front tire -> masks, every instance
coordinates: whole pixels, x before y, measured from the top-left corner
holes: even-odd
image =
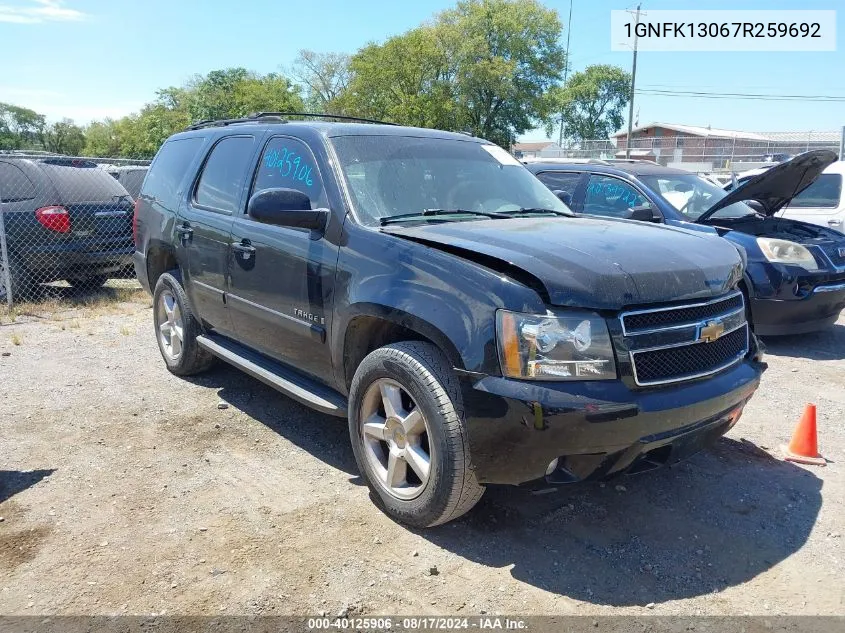
[[[155,331],[159,349],[169,371],[175,375],[184,376],[196,374],[206,370],[214,363],[214,357],[199,346],[196,339],[201,333],[201,325],[193,314],[186,294],[182,286],[180,273],[176,270],[161,275],[156,283],[153,298]]]
[[[350,436],[358,468],[368,485],[377,504],[389,516],[400,522],[418,528],[435,526],[453,520],[470,510],[482,496],[484,489],[478,482],[472,469],[460,390],[456,376],[444,355],[433,344],[422,342],[402,342],[379,348],[367,356],[356,370],[350,391],[349,420]]]

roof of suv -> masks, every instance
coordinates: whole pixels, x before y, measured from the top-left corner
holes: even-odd
[[[211,124],[200,128],[184,130],[180,135],[189,136],[213,134],[234,133],[246,130],[259,131],[275,130],[296,133],[304,130],[315,131],[325,137],[356,136],[407,136],[451,139],[483,143],[489,143],[485,140],[462,133],[432,129],[383,124],[336,122],[301,120],[265,120],[252,121],[246,120],[217,125]]]
[[[636,163],[599,164],[595,163],[569,163],[553,162],[545,163],[539,162],[526,165],[532,172],[551,171],[565,169],[598,173],[617,174],[627,174],[635,176],[650,175],[687,174],[690,172],[646,162]]]

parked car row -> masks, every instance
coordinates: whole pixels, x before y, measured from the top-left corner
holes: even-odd
[[[712,183],[688,172],[649,163],[607,165],[591,164],[532,163],[527,167],[561,197],[576,213],[639,220],[718,234],[740,247],[747,259],[747,266],[740,287],[745,295],[755,330],[759,335],[799,334],[818,330],[834,323],[845,306],[845,235],[826,227],[775,216],[788,205],[788,214],[808,202],[815,204],[830,193],[831,182],[821,180],[833,177],[841,181],[841,175],[827,172],[831,169],[841,169],[834,153],[826,150],[816,150],[748,176],[738,188],[728,194]],[[666,273],[673,272],[667,262]]]
[[[792,334],[827,327],[845,306],[845,236],[829,228],[776,216],[799,195],[822,199],[817,181],[836,157],[830,151],[809,152],[750,176],[732,191],[690,173],[639,160],[521,163],[495,144],[462,134],[359,122],[293,121],[278,114],[196,124],[164,142],[147,173],[136,168],[103,168],[73,159],[6,160],[0,157],[0,181],[16,283],[39,262],[44,277],[74,281],[80,266],[100,277],[125,267],[130,253],[138,280],[153,296],[153,329],[165,366],[177,376],[201,373],[219,358],[317,411],[348,419],[349,436],[359,470],[379,507],[396,520],[421,528],[446,523],[473,508],[489,484],[572,483],[646,471],[688,457],[735,426],[766,368],[756,334]]]

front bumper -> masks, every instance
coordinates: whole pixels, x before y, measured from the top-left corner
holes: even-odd
[[[747,272],[751,280],[749,307],[755,333],[760,336],[775,335],[802,334],[822,329],[834,323],[845,306],[845,270],[833,267],[812,271],[808,271],[796,266],[763,262],[750,262]]]
[[[544,478],[551,482],[564,483],[607,477],[624,472],[638,472],[687,457],[730,429],[738,420],[743,408],[758,386],[766,363],[745,361],[716,376],[651,390],[631,390],[620,381],[553,383],[526,382],[491,376],[464,385],[464,400],[470,449],[476,475],[482,483],[519,484]],[[546,471],[553,459],[558,459],[558,467],[547,478]]]
[[[750,306],[755,333],[761,336],[768,336],[802,334],[819,330],[829,326],[836,322],[845,305],[845,279],[837,281],[799,287],[795,296],[789,299],[775,299],[756,297],[751,299]]]

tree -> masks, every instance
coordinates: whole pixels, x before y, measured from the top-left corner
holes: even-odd
[[[344,111],[354,115],[408,125],[449,129],[453,124],[454,95],[450,80],[450,64],[445,51],[438,40],[436,29],[429,27],[421,27],[389,39],[383,44],[369,44],[358,51],[350,60],[351,80],[346,91],[337,101]]]
[[[172,88],[159,93],[159,103],[167,107],[172,100],[176,105],[176,109],[186,108],[191,120],[210,120],[244,117],[259,111],[301,111],[305,108],[298,88],[282,75],[274,73],[263,75],[249,71],[242,67],[213,71],[204,77],[196,78],[180,91]]]
[[[619,67],[609,65],[595,65],[587,67],[584,71],[573,74],[565,86],[552,89],[547,97],[552,111],[559,113],[557,120],[550,119],[546,125],[546,133],[551,135],[562,119],[566,136],[575,140],[594,139],[605,139],[623,125],[623,110],[629,104],[631,75]]]
[[[120,143],[120,124],[114,120],[108,118],[101,122],[95,121],[88,125],[84,131],[85,135],[85,144],[83,152],[85,156],[100,157],[114,157],[119,156],[121,152]]]
[[[562,26],[555,11],[545,8],[536,0],[462,0],[454,9],[441,13],[432,24],[422,26],[378,44],[369,44],[357,52],[349,62],[353,76],[341,102],[350,113],[411,125],[470,131],[508,147],[513,138],[544,121],[548,113],[548,103],[543,94],[559,80],[565,65],[565,53],[559,42]]]
[[[459,118],[474,133],[508,147],[516,136],[534,127],[548,117],[548,100],[543,96],[560,78],[566,63],[565,51],[560,43],[563,29],[556,11],[546,8],[535,0],[462,0],[454,10],[445,11],[438,17],[438,27],[449,59],[454,66],[453,79]]]
[[[300,50],[294,63],[291,73],[293,77],[303,85],[305,94],[305,107],[309,112],[340,114],[338,100],[348,87],[352,74],[350,68],[350,56],[342,53],[319,53],[309,50]]]
[[[185,109],[179,109],[169,108],[161,103],[153,103],[144,106],[139,114],[127,117],[120,122],[121,127],[118,135],[120,146],[119,152],[122,157],[147,159],[152,158],[167,138],[173,134],[185,129],[193,120]]]
[[[145,105],[139,112],[116,121],[109,120],[92,123],[86,131],[86,152],[94,156],[117,156],[133,158],[151,158],[168,137],[198,120],[236,118],[260,111],[302,111],[303,103],[296,86],[280,74],[261,75],[242,68],[215,70],[205,76],[197,75],[180,87],[169,87],[158,91],[154,101]]]
[[[17,149],[38,147],[40,134],[45,125],[45,117],[33,110],[5,103],[0,103],[0,149]]]
[[[70,119],[66,118],[45,127],[40,133],[40,140],[45,150],[58,154],[77,156],[81,154],[86,142],[84,131]]]

